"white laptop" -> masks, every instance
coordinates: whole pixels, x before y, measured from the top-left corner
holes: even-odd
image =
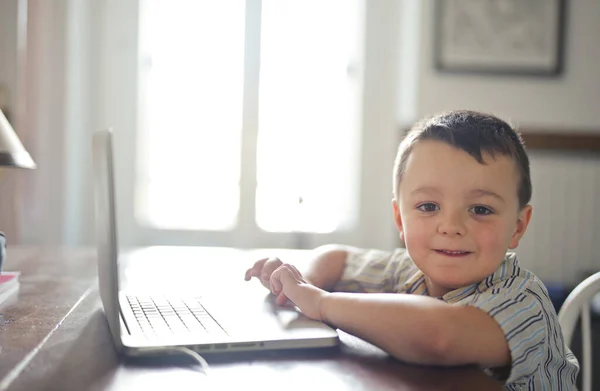
[[[202,353],[299,348],[328,347],[337,345],[339,341],[337,332],[323,323],[309,319],[292,307],[278,308],[274,303],[273,296],[264,291],[256,294],[258,286],[247,282],[248,294],[236,291],[235,298],[227,300],[218,292],[212,297],[210,291],[203,291],[202,297],[188,297],[162,292],[133,292],[120,289],[119,276],[119,260],[112,137],[110,129],[95,132],[93,139],[93,155],[96,209],[96,230],[98,253],[99,288],[103,307],[116,348],[125,355],[137,355],[156,352],[160,347],[185,347]]]

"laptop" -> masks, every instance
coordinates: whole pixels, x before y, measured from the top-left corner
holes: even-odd
[[[229,299],[220,292],[211,293],[211,289],[201,290],[201,295],[171,293],[162,291],[128,291],[126,286],[122,287],[119,278],[119,249],[118,245],[113,144],[113,135],[111,130],[96,131],[93,137],[93,158],[96,216],[97,259],[99,290],[104,311],[115,347],[123,354],[132,356],[155,353],[163,347],[183,347],[202,353],[262,350],[331,347],[339,344],[337,331],[321,322],[309,319],[292,306],[279,307],[275,305],[273,296],[263,288],[251,283],[240,284],[239,290]],[[209,260],[199,261],[208,264]],[[239,278],[244,279],[241,272]]]

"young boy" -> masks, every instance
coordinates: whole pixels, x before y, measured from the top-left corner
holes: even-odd
[[[453,111],[428,118],[415,124],[400,145],[395,164],[393,209],[394,219],[405,248],[390,252],[338,246],[323,248],[304,277],[295,267],[276,258],[259,260],[246,273],[246,280],[256,276],[276,296],[279,305],[291,300],[306,316],[323,321],[375,344],[401,360],[418,364],[445,365],[477,364],[505,382],[509,389],[574,390],[578,367],[577,360],[565,344],[556,314],[543,284],[534,274],[520,267],[515,255],[506,251],[516,248],[528,225],[532,214],[529,163],[520,135],[505,122],[493,116],[469,111]]]

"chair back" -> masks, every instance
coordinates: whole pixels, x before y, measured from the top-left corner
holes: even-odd
[[[600,271],[585,279],[570,293],[561,307],[558,315],[558,319],[562,330],[565,343],[569,346],[571,346],[573,335],[578,319],[581,318],[582,343],[582,348],[583,362],[581,363],[582,379],[582,391],[591,391],[592,379],[592,346],[591,329],[590,304],[595,295],[600,291]]]

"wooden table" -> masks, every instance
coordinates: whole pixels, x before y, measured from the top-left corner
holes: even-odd
[[[4,270],[21,270],[21,285],[19,295],[0,308],[0,391],[8,390],[236,390],[244,388],[266,390],[500,390],[502,386],[475,368],[459,368],[445,369],[414,366],[401,363],[374,346],[340,331],[341,347],[311,350],[234,353],[206,357],[211,368],[209,376],[204,376],[194,362],[186,357],[123,359],[115,354],[97,291],[95,249],[60,249],[11,247]],[[182,287],[174,282],[184,277],[184,283],[215,280],[215,276],[223,276],[223,288],[228,289],[244,278],[238,273],[260,254],[274,252],[195,248],[151,248],[130,252],[124,261],[123,278],[129,285],[162,283]],[[195,275],[194,268],[200,262],[211,262],[215,272],[204,276]],[[286,259],[303,258],[307,253],[285,250]],[[139,278],[140,272],[146,272],[144,278]],[[182,274],[179,270],[191,270]]]

